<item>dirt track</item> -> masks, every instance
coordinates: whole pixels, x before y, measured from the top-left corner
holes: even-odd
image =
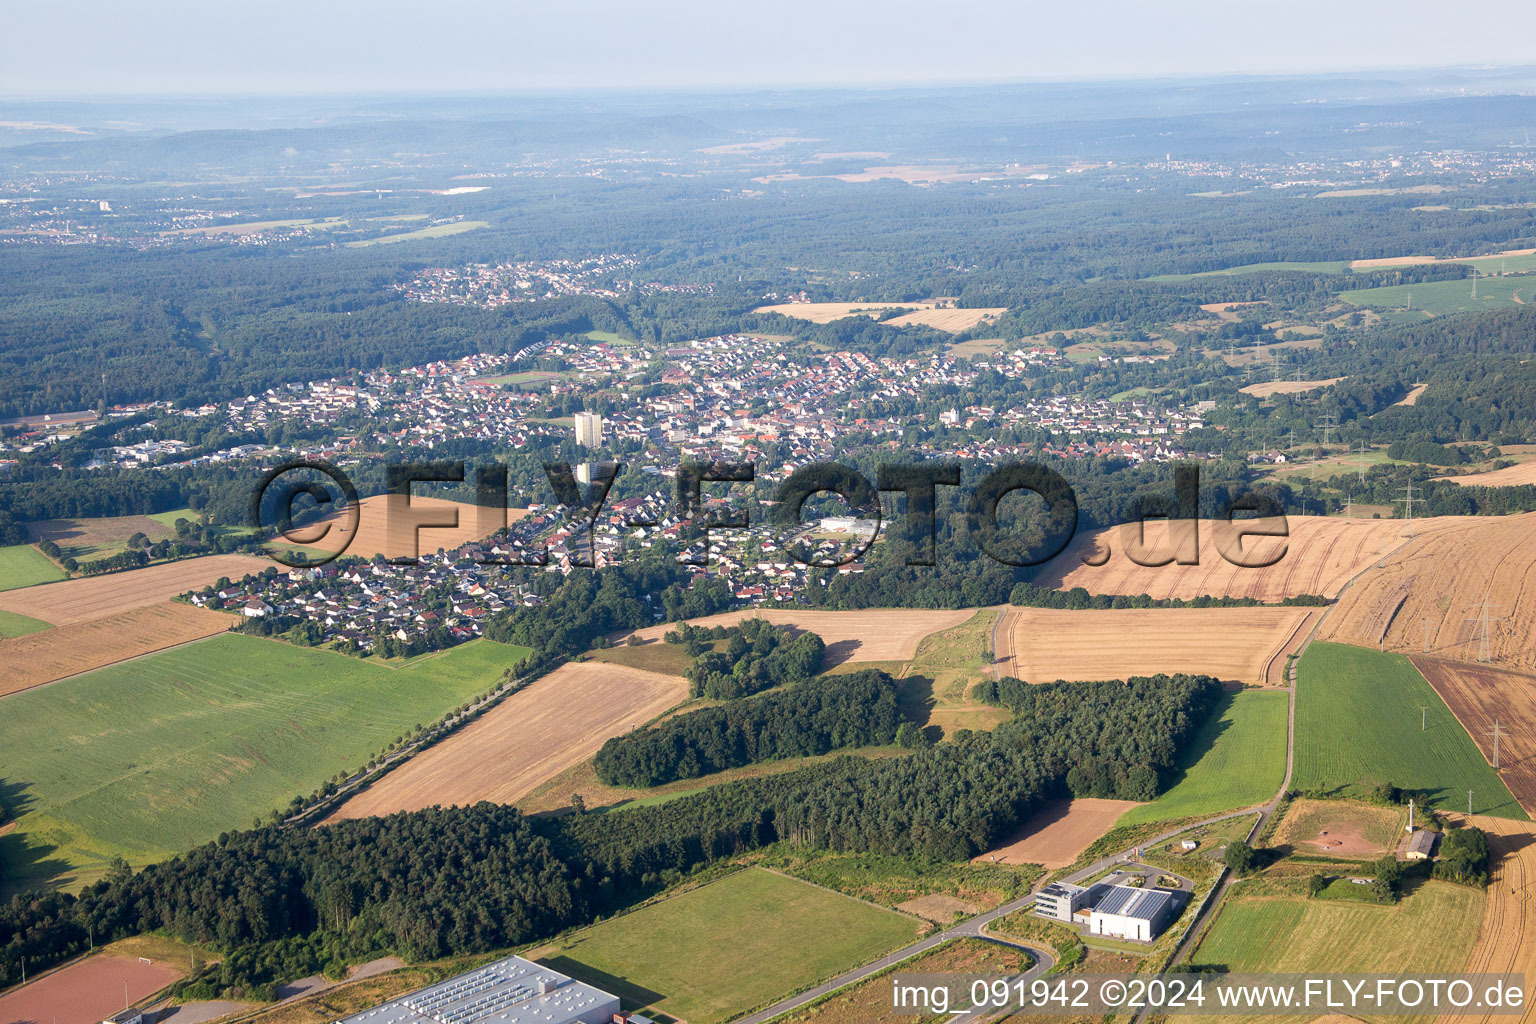
[[[828,667],[845,662],[906,661],[914,657],[918,643],[929,634],[961,624],[976,614],[976,609],[944,610],[907,609],[878,609],[854,611],[825,611],[805,609],[773,609],[769,608],[728,612],[689,621],[694,625],[710,627],[733,624],[745,618],[759,617],[771,622],[817,633],[827,646],[826,663]],[[670,623],[635,631],[643,639],[659,639],[677,626]]]
[[[443,805],[467,805],[483,800],[511,804],[557,774],[591,756],[608,739],[636,728],[687,698],[688,685],[684,679],[602,663],[569,663],[510,697],[459,732],[413,758],[343,804],[332,818],[356,818]]]
[[[202,588],[225,576],[233,581],[274,566],[271,560],[243,555],[214,555],[159,564],[117,573],[67,580],[0,593],[0,608],[59,625],[84,622],[163,602],[185,591]]]
[[[7,667],[0,681],[0,696],[226,631],[240,620],[230,615],[173,602],[164,602],[97,619],[64,625],[17,638],[0,641],[0,663]]]

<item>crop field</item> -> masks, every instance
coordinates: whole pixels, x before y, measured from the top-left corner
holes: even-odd
[[[1358,859],[1373,859],[1396,849],[1399,839],[1403,836],[1407,813],[1404,808],[1353,801],[1298,799],[1292,802],[1274,837],[1273,845],[1289,845],[1299,853],[1328,855]]]
[[[32,633],[16,639],[0,640],[0,663],[8,667],[0,682],[0,697],[114,663],[224,632],[239,621],[231,615],[174,602],[164,602],[97,619],[69,624]]]
[[[1176,530],[1188,529],[1186,524],[1155,520],[1146,523],[1143,542],[1134,523],[1083,533],[1047,566],[1039,584],[1065,590],[1080,586],[1092,593],[1133,596],[1145,593],[1155,599],[1190,599],[1201,596],[1251,598],[1268,603],[1308,593],[1334,598],[1349,580],[1375,562],[1408,544],[1405,521],[1291,516],[1286,519],[1289,537],[1248,536],[1241,540],[1242,552],[1234,550],[1233,526],[1217,520],[1199,520],[1198,563],[1191,565],[1140,566],[1127,553],[1144,550],[1143,561],[1157,560],[1146,555],[1172,555]],[[1423,535],[1469,522],[1466,517],[1441,517],[1414,521],[1413,533]],[[1235,559],[1253,563],[1274,560],[1271,566],[1250,568],[1234,564],[1220,552],[1224,545]]]
[[[114,854],[142,864],[186,849],[265,814],[298,794],[307,794],[341,770],[353,770],[401,734],[492,687],[527,651],[480,640],[394,669],[335,653],[228,633],[6,697],[0,728],[9,806],[19,826],[0,840],[7,877],[25,883],[80,884],[99,874]]]
[[[1377,269],[1385,267],[1457,264],[1475,266],[1483,273],[1523,272],[1536,270],[1536,249],[1520,249],[1484,256],[1447,259],[1427,256],[1414,256],[1365,259],[1352,261],[1351,269]]]
[[[1486,665],[1470,664],[1417,656],[1411,660],[1469,734],[1490,765],[1494,758],[1494,726],[1497,721],[1501,733],[1498,752],[1500,776],[1527,812],[1536,811],[1536,746],[1531,729],[1536,726],[1536,676],[1499,670]]]
[[[469,804],[482,800],[513,803],[557,775],[593,755],[608,738],[626,733],[686,699],[689,686],[684,679],[607,664],[578,662],[566,664],[504,700],[453,735],[407,761],[346,802],[334,813],[336,818],[356,818],[441,805]]]
[[[53,519],[27,523],[28,542],[36,544],[49,539],[59,546],[63,554],[81,561],[108,556],[126,550],[128,539],[140,532],[152,542],[174,536],[174,529],[151,516],[121,516],[97,518]]]
[[[489,227],[488,222],[477,220],[465,220],[430,226],[409,231],[372,238],[345,242],[348,247],[363,247],[381,244],[390,244],[451,236]]]
[[[1533,939],[1529,902],[1536,879],[1536,825],[1500,818],[1460,816],[1461,820],[1488,833],[1491,868],[1480,931],[1463,971],[1505,975],[1522,973],[1529,979],[1536,975],[1536,943]],[[1456,1015],[1453,1019],[1464,1024],[1489,1024],[1511,1020],[1509,1016]]]
[[[1530,485],[1536,484],[1536,460],[1519,463],[1497,470],[1474,474],[1440,477],[1436,479],[1464,486],[1479,487],[1506,487]]]
[[[1172,274],[1158,275],[1147,279],[1156,282],[1178,282],[1194,280],[1204,277],[1237,275],[1269,271],[1286,271],[1307,272],[1321,274],[1333,274],[1342,272],[1349,267],[1347,261],[1304,262],[1290,261],[1279,261],[1249,264],[1218,270],[1186,274]]]
[[[64,579],[66,573],[35,548],[27,544],[19,544],[0,547],[0,591],[8,591]]]
[[[356,536],[348,534],[348,513],[338,512],[294,530],[295,542],[327,552],[345,551],[347,555],[368,558],[381,554],[390,558],[415,556],[443,549],[449,550],[490,535],[501,528],[500,510],[427,496],[413,495],[407,508],[399,497],[377,495],[360,500]],[[509,524],[527,515],[526,509],[507,509],[506,519]],[[322,525],[330,527],[324,536],[318,536]],[[419,530],[412,532],[417,523],[422,524]],[[455,523],[451,526],[428,525]]]
[[[1338,297],[1354,305],[1391,309],[1409,308],[1413,311],[1434,316],[1462,312],[1509,308],[1523,301],[1531,301],[1536,291],[1536,276],[1482,277],[1477,279],[1477,295],[1473,297],[1471,279],[1398,285],[1340,292]]]
[[[148,566],[123,572],[66,580],[0,594],[0,609],[59,625],[88,621],[163,602],[184,592],[212,584],[222,577],[237,580],[246,575],[262,571],[274,564],[268,560],[242,555],[211,555]]]
[[[349,222],[341,218],[326,218],[322,219],[285,219],[215,225],[175,229],[159,232],[163,237],[193,235],[212,236],[226,234],[256,234],[268,231],[297,228],[322,230],[347,226]]]
[[[1162,673],[1193,673],[1256,684],[1280,683],[1286,655],[1300,646],[1317,609],[1286,607],[1240,607],[1200,609],[1061,610],[1030,608],[1012,610],[1010,636],[999,636],[998,673],[1037,683],[1104,680]]]
[[[995,319],[1006,311],[1006,307],[990,308],[958,308],[926,309],[901,315],[885,322],[893,326],[925,326],[949,333],[956,333],[972,329],[980,323]]]
[[[948,352],[953,356],[966,358],[981,357],[986,357],[1007,347],[1007,342],[1000,337],[990,339],[972,339],[948,346]]]
[[[60,1024],[97,1024],[123,1008],[124,991],[132,1002],[143,999],[185,976],[185,971],[176,966],[157,962],[144,964],[137,958],[97,955],[82,960],[0,996],[0,1021],[11,1023],[51,1021]]]
[[[877,317],[888,310],[897,309],[922,309],[931,308],[931,303],[915,302],[898,303],[894,302],[825,302],[821,303],[786,303],[759,307],[752,312],[759,313],[776,313],[795,319],[805,320],[817,324],[824,324],[852,316],[864,316]]]
[[[1282,897],[1230,898],[1191,959],[1199,965],[1226,965],[1232,972],[1329,973],[1333,972],[1433,975],[1461,970],[1476,941],[1483,916],[1484,896],[1479,890],[1429,879],[1418,884],[1396,905],[1379,905]],[[1410,1018],[1390,1017],[1383,1020],[1404,1020]]]
[[[37,619],[0,609],[0,640],[21,637],[52,628],[50,624]]]
[[[974,609],[946,610],[910,609],[876,609],[853,611],[829,611],[805,609],[764,609],[727,612],[692,620],[692,625],[708,627],[733,624],[745,618],[758,617],[773,623],[817,633],[827,646],[825,665],[832,666],[845,662],[906,661],[914,658],[919,641],[929,634],[961,624],[975,615]],[[669,623],[637,630],[636,634],[643,640],[660,639],[677,624]]]
[[[1156,800],[1133,808],[1118,824],[1136,824],[1212,814],[1265,803],[1278,792],[1285,775],[1288,694],[1278,691],[1246,690],[1227,695],[1179,757],[1179,774]]]
[[[1536,672],[1536,512],[1513,516],[1448,518],[1454,525],[1417,537],[1346,590],[1321,632],[1324,639],[1454,660],[1478,660],[1481,630],[1478,618],[1484,601],[1491,602],[1489,632],[1492,663],[1498,667]],[[1417,520],[1413,532],[1422,533]]]
[[[1374,785],[1386,782],[1422,793],[1422,804],[1445,810],[1465,810],[1471,789],[1475,813],[1525,820],[1526,815],[1463,728],[1406,657],[1330,643],[1313,643],[1297,666],[1294,788],[1337,796],[1367,796]]]
[[[1072,864],[1085,849],[1106,832],[1125,814],[1141,805],[1133,801],[1092,798],[1053,801],[1031,817],[1021,832],[1000,845],[974,859],[979,862],[1015,864],[1030,863],[1052,869]]]
[[[1241,393],[1263,398],[1278,394],[1287,395],[1303,393],[1332,385],[1347,378],[1341,377],[1311,381],[1275,381],[1252,384],[1239,389]]]
[[[835,993],[806,1007],[775,1018],[774,1024],[909,1024],[919,1019],[909,1012],[899,1013],[892,1009],[891,990],[885,971],[873,977]],[[1028,968],[1030,960],[1020,951],[980,939],[959,939],[923,953],[891,970],[903,973],[961,973],[969,975],[1016,976]]]
[[[917,938],[919,924],[912,918],[755,867],[585,929],[531,955],[539,962],[604,988],[645,1008],[696,1024],[716,1024],[789,995],[865,962]]]

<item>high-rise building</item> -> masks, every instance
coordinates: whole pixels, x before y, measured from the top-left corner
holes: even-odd
[[[599,413],[582,411],[575,414],[575,435],[577,443],[589,448],[595,448],[600,446],[602,442],[602,417]]]

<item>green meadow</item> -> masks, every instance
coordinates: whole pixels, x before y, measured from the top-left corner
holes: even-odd
[[[117,855],[142,865],[211,840],[224,830],[244,828],[297,795],[306,795],[340,772],[355,770],[396,737],[489,689],[528,651],[481,640],[395,668],[335,653],[238,634],[226,634],[3,698],[5,714],[0,722],[0,801],[19,826],[0,840],[7,878],[26,884],[87,882]]]

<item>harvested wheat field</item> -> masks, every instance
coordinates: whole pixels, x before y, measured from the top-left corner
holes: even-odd
[[[1523,973],[1528,980],[1536,975],[1536,879],[1536,823],[1480,816],[1452,815],[1457,820],[1485,831],[1489,837],[1491,869],[1483,920],[1464,972],[1506,975]],[[1441,1017],[1443,1024],[1508,1024],[1536,1019],[1536,1005],[1528,1001],[1523,1015],[1502,1014],[1498,1015],[1455,1014]]]
[[[818,324],[824,324],[852,316],[864,316],[877,317],[888,310],[899,309],[929,310],[934,308],[934,303],[930,301],[917,302],[860,302],[786,303],[759,307],[753,311],[759,313],[777,313],[791,318],[803,320]]]
[[[1006,311],[1006,307],[990,308],[942,308],[926,309],[896,317],[885,323],[900,327],[916,325],[929,327],[950,333],[956,333],[971,329],[983,322],[995,319]]]
[[[343,804],[332,817],[356,818],[443,805],[465,805],[484,800],[511,804],[557,774],[590,757],[608,739],[639,727],[687,698],[689,685],[684,679],[607,664],[580,662],[567,664],[511,696],[454,735],[419,754]]]
[[[1494,756],[1492,731],[1496,721],[1500,728],[1499,775],[1527,813],[1536,814],[1536,743],[1532,743],[1536,727],[1536,676],[1497,669],[1487,665],[1449,661],[1420,655],[1410,658],[1472,738],[1491,765]]]
[[[825,666],[829,667],[846,662],[907,661],[914,658],[919,641],[928,635],[963,623],[976,614],[975,610],[877,609],[850,611],[831,611],[800,609],[746,609],[690,620],[691,625],[706,627],[729,625],[752,617],[818,634],[827,646]],[[644,641],[662,642],[664,635],[676,627],[676,622],[639,629],[634,634]],[[613,639],[621,643],[630,634],[621,634]]]
[[[1002,844],[973,859],[977,863],[1038,864],[1049,870],[1072,864],[1085,849],[1112,827],[1121,815],[1140,804],[1130,801],[1093,798],[1052,801],[1031,817],[1020,832]]]
[[[1062,589],[1081,586],[1092,593],[1133,596],[1145,593],[1155,599],[1190,599],[1201,596],[1251,598],[1268,603],[1308,593],[1334,598],[1352,577],[1408,542],[1403,521],[1325,517],[1287,517],[1288,537],[1246,536],[1237,549],[1236,528],[1255,529],[1281,520],[1256,520],[1233,524],[1217,520],[1199,520],[1198,564],[1146,567],[1132,560],[1151,561],[1173,554],[1178,543],[1187,543],[1187,524],[1156,520],[1146,523],[1143,538],[1136,523],[1083,533],[1047,566],[1039,585]],[[1465,518],[1447,517],[1415,521],[1415,532],[1433,532],[1448,523],[1465,523]],[[1275,560],[1272,566],[1253,568],[1238,565],[1221,554],[1224,548],[1232,558],[1255,564]]]
[[[1427,524],[1450,524],[1425,530],[1417,520],[1412,526],[1417,537],[1347,588],[1324,625],[1320,639],[1471,662],[1478,658],[1480,629],[1476,617],[1484,600],[1491,604],[1490,642],[1493,662],[1500,667],[1536,672],[1536,513],[1501,517],[1450,517],[1422,521]]]
[[[1418,384],[1412,388],[1404,398],[1393,404],[1397,406],[1414,406],[1427,388],[1428,384]]]
[[[1436,479],[1464,486],[1479,487],[1510,487],[1536,484],[1536,459],[1489,472],[1465,475],[1440,477]]]
[[[1037,683],[1102,680],[1167,673],[1209,674],[1226,681],[1282,686],[1286,656],[1300,650],[1322,609],[1289,607],[1238,607],[1201,609],[1058,610],[1030,608],[1015,609],[997,637],[997,672]]]
[[[413,557],[443,549],[449,550],[490,535],[502,528],[501,510],[424,496],[412,496],[407,506],[404,498],[392,495],[377,495],[360,500],[356,536],[347,533],[349,516],[344,512],[335,513],[314,524],[294,529],[294,543],[329,552],[340,552],[344,546],[346,555],[368,558],[381,554],[389,558]],[[507,509],[506,522],[514,522],[528,514],[524,509]],[[312,541],[304,539],[319,534],[322,523],[330,528],[324,536]]]
[[[121,572],[61,581],[0,593],[0,608],[58,625],[84,622],[163,602],[184,592],[202,588],[226,577],[233,581],[273,566],[271,560],[243,555],[213,555],[153,565]]]
[[[12,639],[0,640],[0,663],[8,666],[0,685],[1,696],[226,631],[240,620],[231,615],[168,601],[93,620],[73,623]]]
[[[1278,394],[1286,395],[1302,393],[1333,385],[1345,379],[1345,376],[1311,381],[1275,381],[1252,384],[1239,389],[1241,393],[1263,398]]]

